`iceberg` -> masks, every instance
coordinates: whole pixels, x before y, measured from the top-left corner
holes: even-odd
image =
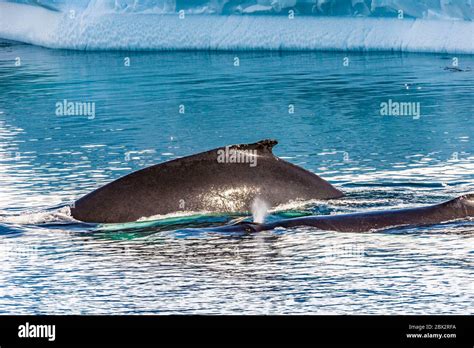
[[[474,20],[474,8],[472,0],[206,0],[189,0],[185,1],[173,0],[9,0],[13,2],[40,6],[59,11],[63,11],[71,9],[84,9],[88,8],[96,12],[108,11],[113,12],[128,12],[173,13],[183,10],[188,13],[214,13],[224,15],[244,13],[266,12],[271,15],[286,14],[290,9],[301,15],[324,16],[397,16],[401,10],[405,16],[415,18],[434,19],[447,18],[465,20]]]
[[[369,1],[289,0],[281,1],[269,0],[247,1],[245,8],[242,1],[190,1],[187,7],[180,9],[174,1],[165,0],[147,1],[128,1],[124,0],[108,1],[25,0],[13,2],[0,2],[0,38],[38,45],[50,48],[85,50],[328,50],[351,51],[394,51],[474,54],[474,26],[471,1],[434,1],[375,0]],[[389,16],[398,7],[406,10],[407,15]]]

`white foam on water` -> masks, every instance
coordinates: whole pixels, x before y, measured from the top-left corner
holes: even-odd
[[[77,222],[71,215],[70,207],[66,206],[55,210],[49,211],[25,212],[20,214],[4,215],[0,216],[0,223],[14,224],[21,225],[35,225],[48,223],[61,222]]]
[[[294,19],[290,19],[286,16],[214,15],[186,15],[185,19],[180,19],[177,14],[119,13],[104,10],[100,11],[95,7],[89,7],[71,17],[68,12],[55,12],[36,6],[0,2],[0,38],[18,41],[53,48],[88,50],[322,50],[367,51],[396,51],[458,53],[474,54],[474,22],[468,21],[381,18],[325,17],[298,16]]]

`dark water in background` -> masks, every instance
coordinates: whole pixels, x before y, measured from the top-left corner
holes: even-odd
[[[63,205],[99,186],[139,168],[227,144],[251,142],[273,137],[281,142],[273,151],[279,156],[315,172],[348,193],[345,199],[310,204],[304,208],[289,206],[298,213],[326,214],[433,204],[474,190],[473,117],[474,71],[455,72],[443,69],[451,64],[451,56],[418,54],[292,53],[217,53],[195,52],[151,53],[54,51],[26,45],[1,44],[0,61],[0,313],[110,313],[317,313],[321,314],[472,313],[473,301],[474,222],[469,221],[364,234],[350,234],[303,229],[269,231],[253,235],[227,235],[192,232],[184,228],[227,222],[229,216],[199,216],[123,226],[92,226],[71,221]],[[57,101],[95,102],[95,117],[55,115]],[[380,116],[380,102],[420,102],[421,116]],[[458,56],[461,69],[474,68],[474,56]],[[15,67],[15,57],[21,58],[21,67]],[[130,57],[130,66],[124,66],[124,57]],[[234,57],[240,58],[240,66],[234,67]],[[185,113],[179,114],[180,105],[184,105]],[[289,104],[294,106],[294,114],[289,113]],[[279,213],[268,218],[289,216]],[[342,66],[347,55],[349,67]]]

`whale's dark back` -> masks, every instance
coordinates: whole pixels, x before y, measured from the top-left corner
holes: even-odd
[[[279,220],[261,224],[242,222],[237,224],[205,229],[208,231],[251,233],[274,229],[278,227],[291,228],[305,226],[315,227],[320,230],[326,230],[344,232],[366,232],[398,227],[405,226],[415,226],[430,225],[442,223],[460,219],[474,218],[474,194],[467,194],[446,202],[434,205],[421,207],[391,210],[365,212],[346,214],[310,216]]]
[[[254,154],[257,159],[243,156],[246,161],[231,163],[232,159],[225,156],[226,148],[224,147],[152,166],[132,173],[108,184],[88,194],[75,202],[71,209],[73,217],[81,221],[110,223],[135,221],[140,218],[183,211],[238,212],[249,211],[254,198],[260,197],[272,207],[295,200],[328,199],[342,197],[342,193],[317,175],[285,161],[273,155],[272,148],[278,142],[271,140],[265,140],[254,144],[236,145],[227,147],[227,153]]]

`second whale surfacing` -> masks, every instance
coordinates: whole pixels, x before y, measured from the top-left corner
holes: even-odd
[[[335,215],[313,216],[308,216],[277,221],[269,223],[258,224],[245,222],[232,225],[205,229],[207,231],[232,232],[245,232],[249,233],[275,229],[279,227],[288,228],[308,226],[323,230],[343,232],[368,232],[372,231],[398,227],[433,225],[448,222],[455,220],[465,219],[474,217],[474,194],[467,194],[437,205],[385,211],[366,212]]]
[[[273,207],[293,201],[322,200],[342,197],[343,193],[315,174],[281,159],[272,154],[272,149],[278,142],[274,140],[263,140],[256,143],[227,146],[158,164],[132,173],[116,180],[86,195],[75,202],[71,208],[71,213],[74,218],[83,222],[102,223],[115,223],[134,222],[141,218],[184,211],[231,212],[247,212],[251,210],[252,202],[258,197]]]

